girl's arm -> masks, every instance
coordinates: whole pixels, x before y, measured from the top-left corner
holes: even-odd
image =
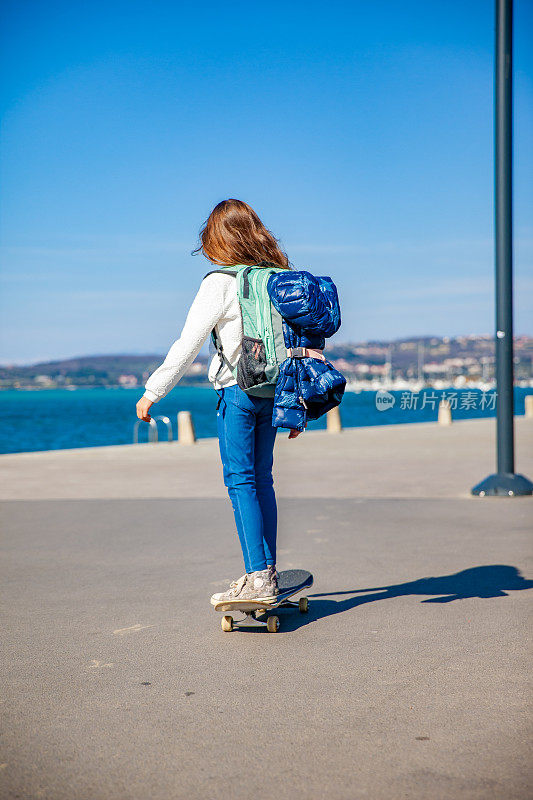
[[[225,291],[226,281],[214,274],[204,279],[190,308],[180,336],[171,347],[162,365],[156,369],[148,379],[145,386],[145,393],[137,405],[137,416],[147,422],[150,418],[148,411],[151,405],[166,396],[178,382],[195,358],[213,328],[224,315],[225,307]]]

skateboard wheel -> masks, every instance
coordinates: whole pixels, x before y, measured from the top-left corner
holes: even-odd
[[[233,629],[233,620],[232,616],[223,616],[221,620],[221,626],[223,631],[227,632],[231,632]]]
[[[270,616],[267,620],[267,628],[268,632],[273,633],[278,632],[280,625],[279,618],[276,616]]]
[[[299,602],[298,604],[300,613],[307,613],[308,611],[308,598],[306,597],[301,597],[299,598]]]

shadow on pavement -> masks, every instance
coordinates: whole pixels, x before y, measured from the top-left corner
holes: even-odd
[[[468,598],[494,598],[507,596],[507,592],[533,588],[533,580],[524,579],[516,567],[505,565],[487,565],[466,569],[454,574],[438,577],[429,577],[394,585],[311,594],[307,618],[296,614],[284,616],[282,631],[295,630],[303,625],[328,616],[346,611],[367,603],[409,595],[435,595],[420,601],[424,603],[445,603]],[[337,600],[324,599],[343,595],[356,595]]]

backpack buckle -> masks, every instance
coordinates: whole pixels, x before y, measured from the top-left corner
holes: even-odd
[[[320,360],[325,361],[325,357],[322,350],[313,348],[298,347],[294,348],[287,348],[288,357],[297,358],[312,358]]]
[[[293,348],[288,348],[288,356],[294,358],[302,358],[306,357],[306,348],[300,347],[297,347]]]

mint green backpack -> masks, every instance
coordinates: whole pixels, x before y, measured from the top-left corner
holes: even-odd
[[[279,366],[287,357],[282,326],[282,318],[271,302],[267,289],[268,280],[271,274],[285,270],[263,261],[262,264],[253,266],[239,265],[213,270],[206,275],[217,273],[233,275],[237,281],[237,294],[241,312],[243,332],[242,345],[242,353],[235,369],[224,355],[221,342],[214,328],[212,332],[212,339],[220,360],[220,366],[215,377],[217,378],[224,364],[228,365],[240,388],[250,395],[262,397],[274,397],[275,387],[279,372]]]

